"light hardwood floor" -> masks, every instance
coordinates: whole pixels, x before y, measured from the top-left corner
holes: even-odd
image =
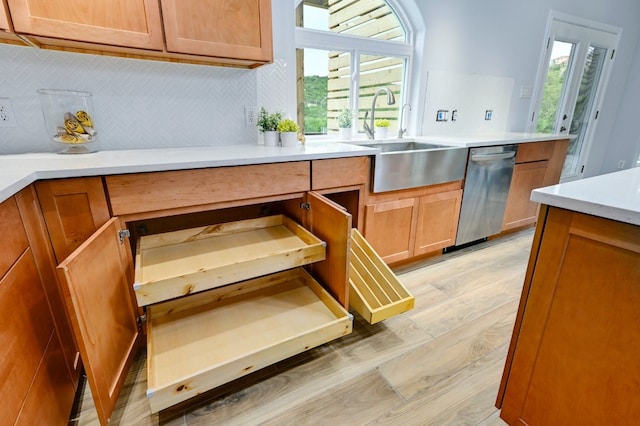
[[[416,305],[413,310],[373,326],[367,324],[356,315],[352,334],[284,361],[217,389],[185,404],[151,416],[145,396],[146,385],[145,354],[140,353],[131,371],[110,424],[135,425],[209,425],[220,424],[255,425],[356,425],[377,424],[410,425],[502,425],[494,405],[512,329],[534,231],[529,229],[418,263],[397,268],[396,273],[416,298]],[[98,425],[88,385],[84,385],[77,415],[69,423],[76,425]]]

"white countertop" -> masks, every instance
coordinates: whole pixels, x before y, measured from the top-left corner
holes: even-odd
[[[433,142],[442,144],[462,146],[470,148],[497,145],[515,144],[546,141],[564,139],[574,139],[576,135],[538,133],[524,133],[506,132],[504,133],[473,135],[474,134],[449,136],[442,135],[424,136],[416,137],[415,140],[425,142]]]
[[[575,139],[575,135],[541,133],[532,133],[500,132],[502,133],[482,134],[440,135],[418,136],[407,136],[403,138],[390,138],[382,140],[354,139],[345,142],[355,144],[389,143],[400,142],[408,142],[412,141],[470,148],[477,147],[538,142],[566,139]],[[323,140],[325,139],[319,138],[315,140]]]
[[[15,155],[0,155],[0,203],[37,180],[59,178],[187,169],[257,164],[322,159],[370,155],[376,154],[380,150],[348,144],[332,142],[316,143],[294,147],[269,147],[261,145],[242,145],[134,150],[115,150],[73,155],[61,155],[53,153],[38,153]]]
[[[14,155],[0,155],[0,203],[38,179],[45,179],[130,173],[228,166],[308,160],[370,155],[375,155],[380,150],[357,145],[383,142],[412,141],[430,142],[453,146],[470,147],[555,140],[568,137],[564,135],[557,135],[533,133],[500,133],[488,135],[430,136],[407,137],[403,139],[388,139],[383,141],[360,139],[342,141],[326,138],[308,138],[307,143],[296,147],[269,147],[262,145],[240,145],[132,150],[107,150],[94,153],[73,155],[62,155],[51,153],[37,153]]]
[[[531,200],[537,202],[549,205],[640,226],[640,167],[621,171],[537,189],[532,192]]]

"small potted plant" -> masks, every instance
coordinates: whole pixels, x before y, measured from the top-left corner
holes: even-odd
[[[299,143],[298,139],[298,135],[299,127],[296,122],[290,119],[284,119],[278,124],[277,129],[280,133],[281,141],[282,146],[288,147],[297,146]]]
[[[386,119],[376,119],[375,122],[375,132],[374,130],[375,139],[383,139],[387,138],[387,135],[388,129],[390,125],[390,121]]]
[[[353,119],[353,114],[351,110],[347,108],[341,110],[337,118],[339,130],[339,138],[345,140],[351,139],[351,130]]]
[[[279,112],[274,113],[270,113],[262,106],[257,117],[257,126],[264,135],[264,144],[267,146],[278,146],[278,134],[277,129],[278,125],[282,119],[282,114]]]

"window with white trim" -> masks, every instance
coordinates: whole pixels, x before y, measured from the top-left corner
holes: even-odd
[[[371,111],[374,94],[381,88],[387,87],[395,94],[395,104],[388,105],[386,96],[377,97],[375,113],[376,119],[385,119],[390,122],[389,135],[395,135],[399,127],[400,112],[403,104],[409,102],[407,85],[409,65],[413,55],[412,31],[402,19],[396,2],[380,0],[301,0],[297,2],[296,23],[298,122],[302,124],[307,135],[322,134],[336,135],[338,131],[337,117],[341,110],[348,109],[354,112],[352,134],[363,133],[362,122],[366,111]]]

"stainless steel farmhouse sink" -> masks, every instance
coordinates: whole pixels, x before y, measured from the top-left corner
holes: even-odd
[[[377,148],[382,151],[374,157],[373,172],[373,181],[372,188],[373,192],[381,192],[404,189],[437,184],[464,179],[468,149],[463,147],[457,147],[419,142],[408,141],[406,142],[398,142],[363,144],[363,146]]]

